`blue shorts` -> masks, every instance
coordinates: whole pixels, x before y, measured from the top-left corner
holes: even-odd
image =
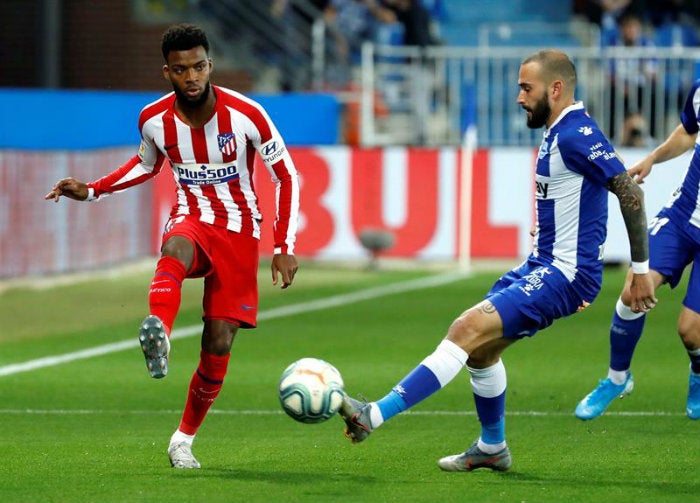
[[[673,220],[669,219],[663,209],[649,224],[649,242],[650,268],[661,274],[673,289],[680,283],[683,273],[688,264],[693,263],[686,295],[683,301],[684,306],[700,314],[700,265],[700,243],[681,226],[677,225]]]
[[[588,305],[576,292],[571,282],[556,268],[530,259],[502,276],[494,285],[486,296],[499,313],[503,323],[503,334],[505,338],[517,339],[535,334],[538,330],[548,327],[556,319],[568,316],[581,310]]]

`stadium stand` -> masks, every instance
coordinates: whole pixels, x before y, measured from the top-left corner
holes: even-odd
[[[480,45],[479,26],[491,25],[500,27],[501,37],[496,36],[493,40],[501,45],[522,46],[533,46],[532,36],[536,32],[538,39],[543,34],[542,30],[534,31],[525,28],[543,24],[551,25],[566,24],[570,20],[572,6],[570,1],[553,2],[545,0],[534,0],[530,1],[518,0],[445,0],[446,19],[441,22],[441,35],[445,45],[466,46]],[[557,35],[558,30],[553,30],[554,39],[546,41],[552,45],[571,45],[572,39],[566,34]],[[519,26],[526,27],[520,31]]]

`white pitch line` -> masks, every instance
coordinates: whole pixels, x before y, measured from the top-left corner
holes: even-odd
[[[349,293],[271,309],[258,313],[258,320],[266,320],[321,310],[342,306],[393,294],[416,290],[447,284],[465,278],[466,274],[451,272],[403,282],[386,285]],[[54,366],[61,364],[108,354],[138,347],[138,342],[135,338],[59,355],[49,356],[18,363],[0,366],[0,377],[39,369]],[[200,334],[202,329],[201,325],[192,325],[172,331],[171,339],[188,337]]]
[[[65,409],[0,409],[0,415],[152,415],[156,414],[167,415],[182,415],[182,410],[119,410]],[[681,412],[649,411],[620,411],[618,412],[606,412],[605,417],[679,417],[687,415]],[[230,410],[210,409],[209,414],[232,416],[254,415],[259,416],[284,415],[283,410]],[[572,412],[540,411],[508,411],[505,416],[532,417],[574,417]],[[416,416],[476,416],[476,411],[437,411],[406,411],[401,415]]]

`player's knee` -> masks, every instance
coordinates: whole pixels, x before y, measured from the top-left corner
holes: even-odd
[[[223,338],[216,338],[203,342],[202,346],[204,351],[211,354],[219,356],[224,356],[230,353],[232,345],[230,340]]]
[[[469,353],[478,346],[482,331],[476,314],[473,309],[465,312],[456,319],[452,323],[448,330],[447,338]]]
[[[178,260],[182,263],[188,271],[192,265],[194,258],[194,246],[188,239],[181,236],[173,236],[164,243],[161,252],[163,256],[169,256]]]
[[[685,347],[690,350],[700,348],[700,324],[688,319],[681,317],[678,324],[678,333]]]
[[[238,328],[235,324],[230,323],[219,320],[205,321],[205,328],[202,341],[202,349],[208,353],[220,356],[224,356],[230,353],[233,341]]]

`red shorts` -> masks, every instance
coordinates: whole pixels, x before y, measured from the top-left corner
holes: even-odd
[[[168,222],[163,239],[163,244],[172,236],[183,236],[195,244],[195,253],[193,265],[186,277],[191,278],[204,276],[203,319],[217,319],[237,324],[242,328],[256,328],[258,305],[257,277],[259,258],[258,248],[259,242],[256,238],[211,225],[190,217],[177,217]]]

